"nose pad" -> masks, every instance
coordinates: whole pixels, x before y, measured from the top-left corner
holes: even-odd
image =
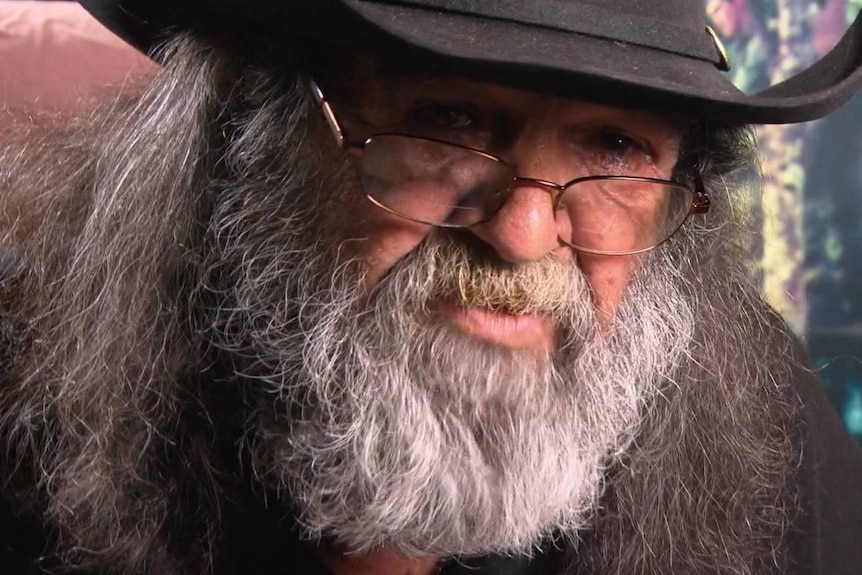
[[[510,191],[509,196],[493,218],[471,228],[472,232],[495,250],[501,259],[514,263],[525,263],[540,259],[562,245],[559,239],[559,226],[554,206],[556,195],[555,191],[537,182],[518,181]]]

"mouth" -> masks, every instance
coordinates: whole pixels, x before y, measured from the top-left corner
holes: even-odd
[[[539,352],[548,352],[556,345],[557,331],[554,321],[546,315],[532,313],[514,314],[482,307],[464,306],[450,298],[443,298],[434,301],[430,307],[431,312],[444,319],[458,329],[472,336],[485,341],[513,349],[530,349]]]

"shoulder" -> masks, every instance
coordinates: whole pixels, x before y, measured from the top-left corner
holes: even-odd
[[[0,501],[0,547],[0,572],[18,575],[29,575],[44,574],[41,561],[49,549],[48,538],[44,529],[37,521],[13,510],[13,505],[6,501]]]
[[[24,352],[29,340],[28,331],[21,317],[22,307],[19,301],[21,296],[20,289],[26,270],[22,259],[16,249],[6,246],[0,246],[0,382],[6,383],[9,374],[20,355]]]
[[[17,459],[9,433],[20,424],[21,417],[16,398],[18,394],[16,380],[19,364],[30,345],[29,327],[24,319],[22,287],[27,270],[19,251],[8,245],[0,245],[0,573],[10,573],[26,575],[44,572],[39,566],[49,547],[46,532],[36,516],[25,510],[31,501],[29,495],[25,498],[24,494],[32,492],[31,478],[18,471],[29,467]]]
[[[25,575],[45,572],[39,568],[39,558],[43,556],[48,546],[48,540],[42,527],[36,519],[22,510],[23,506],[11,493],[12,470],[15,466],[7,460],[11,457],[5,431],[12,421],[14,414],[9,413],[9,394],[13,385],[11,380],[15,365],[26,347],[29,338],[17,312],[15,303],[17,287],[24,270],[21,260],[13,250],[7,247],[0,247],[0,421],[3,431],[0,435],[2,446],[0,453],[0,485],[7,498],[0,497],[0,573],[11,573]]]
[[[813,575],[849,575],[857,573],[862,561],[862,450],[844,430],[841,421],[829,402],[815,373],[801,362],[808,361],[797,345],[797,366],[794,370],[791,385],[799,399],[798,434],[801,450],[797,479],[800,499],[800,512],[796,529],[790,534],[791,544],[790,549],[800,574]]]

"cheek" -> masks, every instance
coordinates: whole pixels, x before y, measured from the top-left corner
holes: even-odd
[[[342,210],[339,217],[331,219],[325,235],[334,239],[333,244],[340,246],[337,257],[343,261],[356,258],[362,262],[365,273],[365,286],[370,291],[396,263],[416,248],[432,228],[389,214],[373,205],[360,195],[357,201]]]
[[[374,210],[381,213],[371,215],[369,219],[369,226],[359,256],[365,261],[366,277],[366,288],[370,290],[377,284],[396,263],[416,248],[433,228],[429,226],[412,222],[386,213],[381,210]]]
[[[356,258],[363,262],[366,287],[371,290],[391,268],[417,246],[433,228],[395,216],[372,204],[365,196],[358,180],[332,187],[332,194],[323,207],[326,211],[320,230],[320,240],[327,245],[338,246],[333,255],[340,262]]]
[[[592,290],[596,307],[603,327],[609,326],[612,321],[623,295],[624,291],[632,276],[639,256],[600,256],[589,254],[580,254],[577,260]]]
[[[654,245],[666,237],[667,225],[668,219],[669,201],[675,189],[658,184],[651,184],[638,181],[610,180],[606,182],[588,182],[582,189],[569,191],[563,196],[558,214],[558,225],[562,236],[570,238],[572,244],[587,250],[597,250],[611,252],[637,252]]]

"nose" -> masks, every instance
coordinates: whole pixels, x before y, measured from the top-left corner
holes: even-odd
[[[475,235],[493,248],[501,259],[514,263],[525,263],[539,259],[563,245],[559,239],[559,226],[554,208],[557,190],[540,182],[560,182],[566,171],[561,154],[551,146],[537,143],[534,138],[519,143],[515,150],[513,162],[516,167],[518,180],[514,183],[506,202],[491,220],[471,228]]]

